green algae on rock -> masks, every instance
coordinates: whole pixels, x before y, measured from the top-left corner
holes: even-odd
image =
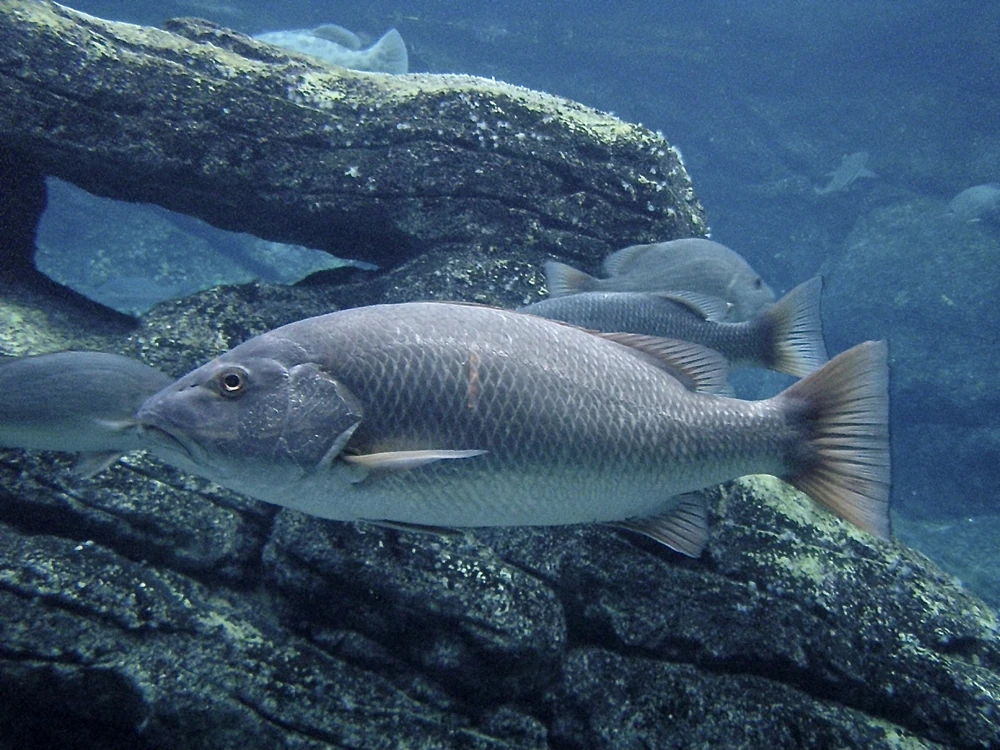
[[[136,455],[88,481],[70,475],[69,461],[47,454],[5,451],[0,455],[2,560],[0,626],[11,653],[0,656],[0,689],[18,697],[19,714],[0,711],[0,723],[16,736],[54,739],[68,727],[94,740],[79,747],[154,747],[183,744],[200,731],[203,743],[227,748],[256,735],[276,746],[322,748],[350,742],[360,748],[381,748],[392,731],[406,731],[426,747],[603,747],[684,744],[692,738],[717,741],[729,728],[730,746],[792,748],[807,742],[848,747],[981,747],[1000,744],[1000,639],[994,614],[919,554],[858,532],[772,477],[751,477],[709,492],[712,536],[703,558],[685,560],[640,537],[598,527],[492,529],[450,537],[323,521],[256,503]],[[263,329],[344,303],[363,304],[384,293],[394,272],[379,280],[336,287],[224,287],[156,307],[128,337],[108,338],[107,345],[177,371]],[[455,279],[417,263],[407,271],[415,295],[449,289]],[[99,701],[78,686],[99,683],[114,701]],[[56,712],[64,719],[49,728],[41,718]]]
[[[19,157],[45,175],[57,176],[98,195],[155,203],[203,219],[219,227],[330,251],[390,267],[428,251],[489,243],[505,250],[527,245],[590,265],[621,245],[706,234],[705,217],[677,154],[660,135],[565,99],[500,82],[466,76],[422,74],[391,76],[338,69],[202,21],[182,18],[162,30],[100,20],[47,1],[2,0],[0,10],[0,145],[18,149]],[[5,190],[19,190],[15,179]]]

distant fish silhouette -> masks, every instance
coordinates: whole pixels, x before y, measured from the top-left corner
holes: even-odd
[[[825,187],[814,187],[815,194],[823,195],[844,190],[859,178],[877,177],[878,175],[866,167],[869,157],[868,152],[860,151],[844,156],[839,167],[833,171],[828,173],[830,179]]]
[[[270,44],[317,58],[338,66],[355,70],[396,74],[408,73],[408,54],[404,41],[397,30],[391,29],[368,49],[361,49],[362,41],[357,35],[342,27],[332,24],[326,24],[313,29],[277,31],[258,34],[254,38]]]
[[[946,214],[962,221],[971,222],[977,222],[983,219],[1000,219],[1000,183],[991,183],[973,186],[962,191],[951,200]]]

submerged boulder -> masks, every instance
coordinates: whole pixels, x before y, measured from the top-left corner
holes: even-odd
[[[152,203],[203,219],[220,228],[252,233],[266,239],[340,252],[348,246],[351,257],[389,268],[427,252],[471,247],[506,252],[527,246],[595,266],[605,254],[623,245],[705,234],[708,228],[686,172],[668,142],[651,131],[555,96],[472,76],[420,74],[397,76],[352,71],[280,49],[201,20],[170,21],[167,31],[99,20],[45,0],[1,0],[0,5],[0,152],[26,166],[24,170],[0,170],[5,195],[38,192],[40,175],[53,175],[101,196]]]
[[[961,222],[946,214],[945,203],[921,198],[897,203],[872,211],[859,220],[847,240],[845,252],[830,266],[824,312],[837,323],[828,329],[828,343],[835,352],[863,338],[887,338],[892,362],[891,393],[891,425],[894,448],[894,502],[912,516],[938,520],[999,512],[993,488],[1000,482],[1000,465],[997,460],[1000,436],[995,417],[1000,409],[1000,392],[995,388],[996,364],[1000,351],[996,332],[1000,327],[1000,277],[994,271],[1000,251],[1000,238],[989,224]]]
[[[91,481],[74,477],[59,457],[4,452],[0,528],[1,728],[18,745],[63,742],[78,747],[395,747],[400,741],[426,748],[615,748],[705,743],[747,748],[948,746],[985,748],[1000,743],[1000,636],[993,614],[917,553],[869,537],[814,507],[807,498],[769,478],[750,478],[711,492],[712,539],[703,558],[692,561],[626,532],[593,527],[495,529],[445,536],[325,521],[249,501],[136,456]]]

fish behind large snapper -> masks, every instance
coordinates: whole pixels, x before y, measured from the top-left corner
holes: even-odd
[[[783,477],[847,519],[881,537],[887,537],[889,480],[887,367],[885,343],[867,343],[851,349],[771,400],[748,402],[689,390],[675,376],[674,343],[642,336],[608,338],[531,315],[485,307],[442,303],[410,303],[350,309],[293,323],[251,339],[187,375],[147,400],[136,417],[153,450],[164,460],[250,496],[325,518],[458,527],[616,522],[650,535],[684,554],[698,555],[707,541],[707,516],[702,500],[687,493],[750,473],[772,473]]]
[[[759,366],[800,377],[808,374],[827,361],[820,310],[821,277],[817,276],[796,287],[775,304],[748,321],[733,324],[722,321],[726,308],[724,301],[711,297],[694,296],[676,292],[586,292],[545,299],[519,309],[524,312],[594,330],[609,332],[625,332],[680,339],[697,343],[718,351],[733,365]]]
[[[145,447],[142,438],[134,428],[133,415],[147,398],[173,381],[169,376],[140,362],[120,355],[85,351],[66,351],[26,357],[0,359],[0,446],[80,453],[76,471],[84,476],[96,473],[118,458],[120,454]]]
[[[724,299],[733,306],[727,319],[734,322],[749,320],[775,301],[774,293],[755,270],[737,253],[724,245],[704,238],[687,238],[652,244],[629,246],[609,255],[603,265],[607,278],[598,279],[565,264],[552,261],[546,264],[545,271],[550,296],[555,297],[586,291],[690,291]]]

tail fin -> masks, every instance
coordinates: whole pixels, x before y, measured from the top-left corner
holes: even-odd
[[[366,69],[374,71],[395,74],[406,74],[408,70],[408,53],[404,42],[398,31],[393,28],[385,34],[367,51],[365,56],[367,63]]]
[[[546,282],[550,297],[561,297],[576,293],[595,290],[597,279],[577,269],[565,264],[549,260],[545,265]]]
[[[801,448],[791,461],[793,468],[784,479],[845,519],[878,537],[888,539],[890,535],[889,503],[890,463],[888,428],[888,375],[887,346],[884,341],[871,341],[856,346],[836,357],[824,366],[775,397],[790,418],[799,420],[804,435]]]
[[[798,377],[804,377],[815,370],[828,360],[823,334],[820,310],[820,297],[823,283],[821,276],[816,276],[791,290],[757,320],[768,329],[768,367]]]

